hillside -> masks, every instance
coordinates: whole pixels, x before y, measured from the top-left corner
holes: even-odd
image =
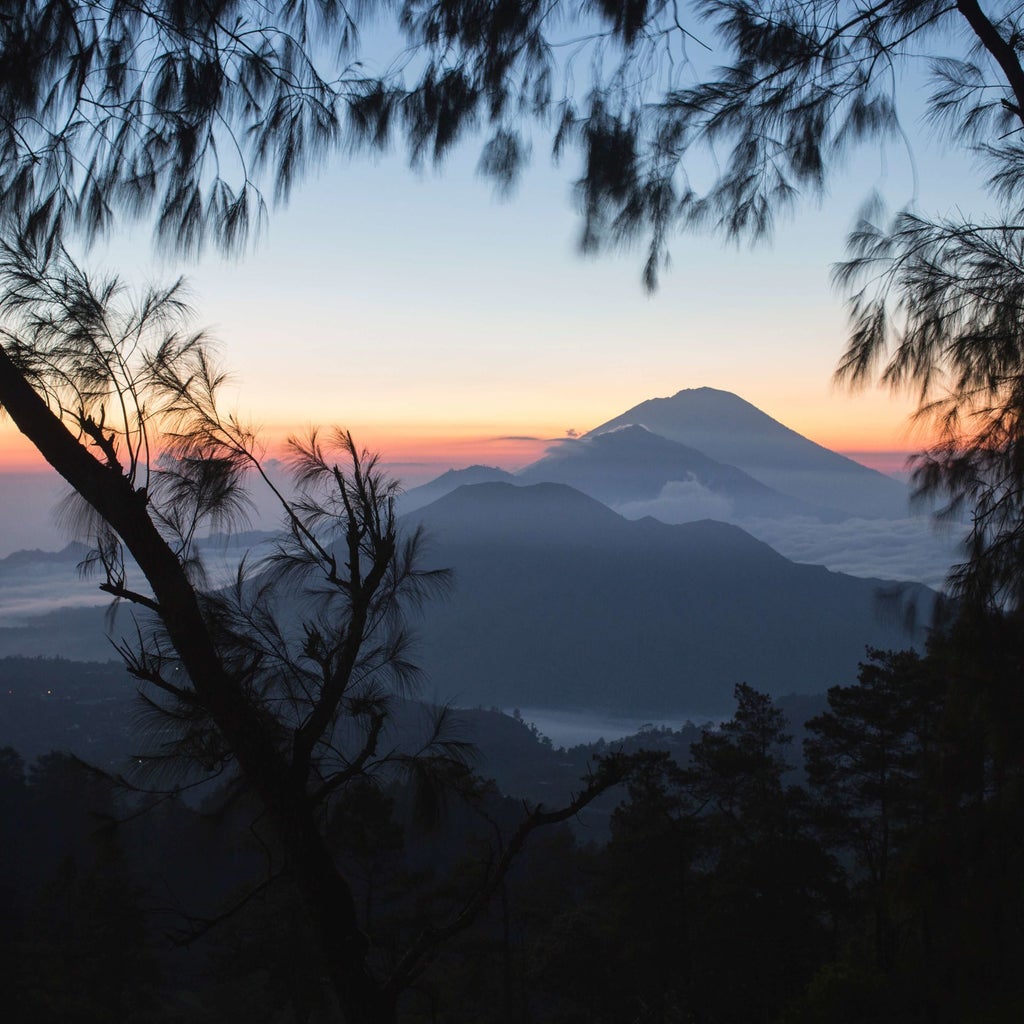
[[[738,528],[709,520],[672,527],[652,520],[627,521],[592,499],[561,485],[486,484],[462,488],[406,519],[429,530],[431,563],[454,567],[456,587],[450,601],[430,605],[423,613],[421,661],[431,676],[434,698],[464,704],[574,708],[644,715],[720,713],[729,709],[734,684],[743,681],[771,693],[818,692],[853,679],[866,646],[906,647],[914,640],[885,608],[881,595],[892,586],[791,562]],[[914,586],[906,593],[930,607],[930,591]]]
[[[732,393],[705,387],[680,391],[671,397],[650,399],[601,424],[586,436],[594,436],[617,427],[638,424],[661,436],[696,449],[717,460],[740,468],[770,488],[814,504],[839,509],[850,515],[869,517],[899,517],[907,515],[908,494],[905,485],[809,440]]]

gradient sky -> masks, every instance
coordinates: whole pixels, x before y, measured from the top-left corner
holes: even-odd
[[[338,158],[298,187],[288,208],[271,212],[268,230],[253,252],[235,261],[212,255],[189,267],[154,258],[147,229],[138,228],[92,250],[86,261],[140,282],[188,275],[198,323],[209,325],[236,380],[226,403],[263,427],[271,441],[314,423],[341,424],[384,455],[411,485],[450,467],[480,462],[514,468],[539,456],[547,439],[591,428],[643,400],[705,385],[731,390],[815,441],[890,469],[898,468],[904,453],[919,440],[906,427],[911,401],[874,390],[852,395],[834,388],[830,378],[844,344],[843,300],[829,285],[830,264],[843,256],[843,241],[861,202],[873,188],[881,191],[894,209],[916,199],[922,210],[941,213],[973,199],[965,184],[976,178],[965,159],[924,141],[915,141],[912,160],[901,143],[859,152],[823,202],[807,204],[796,218],[781,223],[772,244],[737,249],[711,237],[677,237],[672,245],[673,263],[653,297],[640,287],[642,252],[583,259],[575,248],[580,226],[572,201],[573,166],[551,167],[539,140],[532,165],[512,199],[499,203],[476,173],[472,147],[457,152],[439,171],[411,172],[399,155],[352,163]],[[0,424],[0,466],[26,468],[34,458],[6,421]]]

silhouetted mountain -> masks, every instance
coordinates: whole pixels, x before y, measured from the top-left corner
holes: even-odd
[[[649,518],[629,522],[599,502],[559,483],[524,486],[495,483],[462,487],[428,507],[404,516],[404,523],[426,525],[430,535],[429,564],[455,569],[455,595],[447,602],[429,603],[420,625],[421,657],[432,684],[425,697],[464,704],[588,710],[642,716],[729,713],[734,683],[742,681],[773,693],[816,692],[853,679],[866,645],[883,648],[906,647],[913,639],[896,622],[880,617],[876,582],[791,562],[737,527],[709,521],[670,526]],[[0,630],[0,653],[108,659],[113,649],[103,637],[106,608],[67,609]],[[132,619],[122,608],[114,633],[132,635]],[[919,586],[906,591],[928,609],[931,593]]]
[[[490,543],[497,538],[506,543],[522,539],[547,545],[564,545],[575,547],[603,542],[623,522],[622,517],[600,502],[566,485],[555,483],[542,483],[526,486],[502,482],[463,486],[416,513],[403,516],[403,524],[414,521],[426,523],[432,541],[450,535],[470,543]]]
[[[589,432],[588,436],[598,435],[614,427],[638,424],[670,440],[695,448],[712,458],[739,468],[773,489],[812,503],[864,517],[899,517],[907,515],[907,489],[902,483],[850,460],[798,434],[732,393],[704,387],[684,390],[671,397],[647,400]]]
[[[77,542],[71,542],[59,551],[47,551],[39,549],[24,549],[18,550],[5,557],[0,559],[0,572],[9,571],[24,571],[27,567],[35,565],[66,565],[74,567],[84,559],[89,551],[88,546]]]
[[[697,510],[710,503],[713,509],[693,518],[711,517],[720,519],[794,516],[837,519],[843,516],[773,490],[743,471],[709,457],[696,449],[665,438],[640,425],[630,425],[560,442],[543,458],[519,471],[515,480],[524,483],[553,482],[566,484],[612,507],[657,498],[668,484],[679,483],[692,491]]]
[[[511,483],[514,479],[513,475],[499,468],[479,465],[475,465],[459,470],[451,469],[433,480],[404,492],[399,499],[399,507],[404,513],[426,506],[463,485],[503,481]]]
[[[854,679],[866,645],[905,648],[914,639],[880,610],[879,583],[791,562],[737,527],[709,521],[670,526],[648,518],[629,522],[590,498],[557,483],[518,487],[500,483],[464,487],[404,519],[429,529],[432,563],[455,569],[455,593],[448,602],[429,605],[424,614],[421,662],[431,675],[434,698],[469,704],[587,709],[642,715],[728,712],[734,684],[743,681],[771,693],[816,692]],[[906,592],[930,608],[931,592],[915,585]]]

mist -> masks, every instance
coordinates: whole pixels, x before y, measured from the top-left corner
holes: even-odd
[[[55,472],[46,470],[37,472],[13,472],[0,474],[0,558],[18,550],[36,548],[55,551],[67,544],[67,539],[55,522],[53,508],[68,488]]]
[[[693,479],[668,482],[656,498],[646,501],[632,501],[613,506],[624,518],[637,519],[649,516],[672,525],[708,518],[736,524],[786,557],[800,563],[822,565],[831,570],[865,578],[877,578],[916,582],[941,590],[951,566],[962,558],[963,525],[938,523],[926,514],[885,519],[853,517],[835,522],[800,516],[754,518],[735,515],[729,501]]]

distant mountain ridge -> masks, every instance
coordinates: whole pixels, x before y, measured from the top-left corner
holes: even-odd
[[[454,568],[455,588],[452,600],[427,606],[421,626],[421,661],[431,680],[430,698],[463,704],[581,708],[629,714],[718,713],[729,708],[733,685],[743,681],[772,693],[818,692],[853,680],[866,645],[884,648],[907,647],[913,640],[898,622],[880,618],[878,596],[882,584],[791,562],[737,527],[707,520],[672,527],[651,518],[629,522],[594,500],[557,483],[526,486],[494,483],[465,486],[403,518],[407,525],[427,528],[432,563]],[[927,610],[933,595],[921,586],[906,589]]]
[[[398,505],[400,511],[405,512],[420,508],[433,502],[463,485],[499,481],[514,482],[513,474],[499,468],[480,465],[473,465],[462,469],[451,469],[425,484],[412,488],[400,495]]]
[[[577,440],[566,440],[517,475],[485,465],[453,470],[401,497],[402,523],[427,527],[429,566],[454,568],[455,591],[450,603],[429,603],[423,613],[420,661],[433,682],[427,698],[466,704],[593,710],[633,716],[728,713],[734,684],[742,681],[772,693],[815,693],[854,680],[865,647],[902,648],[919,639],[879,615],[879,580],[862,579],[791,561],[741,529],[705,518],[675,526],[649,518],[625,519],[607,505],[636,505],[629,515],[642,515],[673,484],[693,485],[741,516],[776,518],[772,526],[805,530],[808,520],[874,515],[877,531],[892,532],[886,518],[906,515],[906,490],[901,484],[809,441],[733,394],[702,388],[642,403]],[[0,653],[108,658],[112,648],[102,637],[104,608],[76,608],[0,628]],[[921,586],[906,587],[926,618],[933,594]],[[212,560],[233,542],[210,539],[208,553]],[[132,631],[123,614],[118,629]],[[859,536],[866,524],[852,524]]]
[[[630,424],[559,443],[550,449],[548,455],[524,468],[514,478],[528,484],[547,481],[567,484],[613,507],[659,497],[668,485],[677,482],[692,484],[727,505],[730,518],[805,516],[822,519],[842,519],[841,514],[773,490],[742,470],[712,458],[697,449],[668,439],[639,424]]]
[[[518,486],[501,482],[465,486],[403,519],[407,526],[427,526],[429,566],[452,566],[456,585],[451,601],[428,604],[417,630],[421,638],[417,658],[428,674],[427,698],[472,706],[526,706],[638,716],[718,714],[730,711],[732,687],[740,680],[775,694],[823,692],[828,686],[852,681],[866,645],[884,648],[907,647],[912,639],[897,623],[879,620],[877,583],[793,563],[736,527],[708,521],[672,527],[651,519],[627,521],[597,501],[561,484]],[[102,638],[105,609],[96,608],[51,615],[19,629],[0,629],[0,652],[110,658],[112,648]],[[917,586],[908,590],[924,605],[929,593]],[[118,629],[131,631],[131,624],[121,616]]]
[[[807,439],[731,392],[704,387],[679,391],[671,397],[647,400],[591,430],[586,436],[597,436],[614,428],[638,424],[663,437],[691,447],[720,462],[735,466],[776,491],[818,505],[837,508],[853,515],[869,517],[906,517],[909,497],[905,485]]]
[[[87,545],[77,542],[71,542],[57,552],[37,549],[20,549],[0,559],[0,572],[21,570],[31,565],[47,564],[52,565],[66,564],[70,566],[74,566],[81,562],[88,554],[90,549]]]
[[[850,518],[905,518],[910,510],[906,485],[811,441],[730,392],[705,387],[680,391],[670,398],[649,399],[598,426],[579,439],[565,439],[551,445],[546,455],[513,474],[496,467],[476,466],[450,471],[402,495],[398,506],[403,513],[421,508],[466,484],[501,482],[528,484],[543,482],[566,483],[616,508],[668,497],[676,521],[685,520],[688,494],[707,499],[708,514],[728,521],[798,516],[829,522]]]
[[[628,521],[594,499],[559,483],[519,486],[500,482],[464,486],[402,519],[404,527],[425,526],[428,532],[427,566],[453,567],[455,587],[450,601],[429,602],[416,629],[420,639],[416,659],[428,673],[427,698],[464,705],[582,709],[634,716],[728,713],[733,685],[741,681],[772,693],[815,693],[854,680],[865,647],[902,648],[921,638],[908,635],[901,622],[880,617],[879,583],[792,562],[736,526],[706,520],[672,527],[650,518]],[[16,628],[0,629],[0,653],[109,659],[112,648],[103,637],[106,608],[76,608],[43,616]],[[918,602],[925,618],[933,595],[921,586],[908,586],[904,592]],[[119,615],[115,630],[132,635],[130,617]]]

